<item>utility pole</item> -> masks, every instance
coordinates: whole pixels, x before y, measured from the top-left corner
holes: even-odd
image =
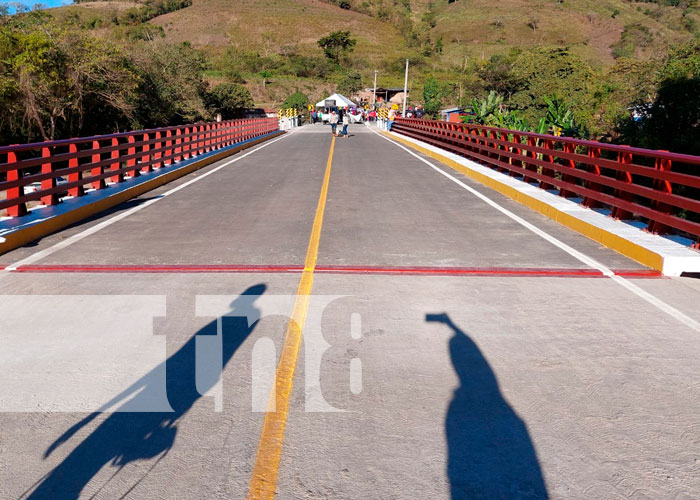
[[[405,81],[404,86],[403,106],[402,117],[405,118],[406,110],[407,93],[408,71],[409,63],[409,59],[406,59]]]
[[[372,106],[373,108],[376,102],[376,90],[377,86],[376,82],[377,80],[377,76],[378,70],[374,70],[374,86],[373,95]]]

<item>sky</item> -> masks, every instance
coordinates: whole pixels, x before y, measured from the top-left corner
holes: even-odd
[[[4,4],[10,6],[10,12],[14,12],[15,9],[13,8],[12,4],[21,4],[27,6],[31,9],[35,4],[39,3],[46,7],[56,7],[72,3],[72,0],[24,0],[4,1],[0,0],[0,4]]]

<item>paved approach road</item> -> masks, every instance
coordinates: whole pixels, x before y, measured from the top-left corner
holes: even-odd
[[[351,126],[351,138],[332,140],[327,126],[308,126],[201,170],[98,217],[0,257],[11,270],[0,273],[0,346],[0,498],[270,498],[271,492],[281,499],[596,498],[695,498],[700,496],[700,335],[700,280],[651,278],[638,265],[433,162],[412,153],[363,126]],[[207,351],[206,339],[220,338],[219,350]],[[618,271],[622,278],[602,277],[600,268]]]

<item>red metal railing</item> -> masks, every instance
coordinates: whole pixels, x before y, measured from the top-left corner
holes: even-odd
[[[77,197],[85,194],[86,189],[105,189],[109,184],[123,182],[125,178],[137,176],[207,152],[223,148],[279,130],[277,118],[257,119],[243,119],[220,122],[201,123],[97,136],[0,147],[0,194],[6,195],[4,200],[0,195],[0,211],[6,209],[8,216],[20,216],[27,213],[27,202],[40,202],[45,205],[56,205],[64,195]],[[34,192],[26,193],[30,187]]]
[[[646,222],[648,231],[659,234],[676,232],[685,233],[700,242],[700,157],[562,137],[503,129],[473,124],[452,123],[417,119],[396,119],[392,127],[392,131],[426,142],[513,176],[521,176],[525,182],[537,182],[541,188],[557,191],[560,196],[581,198],[584,205],[591,208],[601,207],[611,209],[610,215],[618,219],[638,219]]]

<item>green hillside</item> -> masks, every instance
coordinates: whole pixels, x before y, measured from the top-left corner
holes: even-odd
[[[116,113],[127,113],[114,123],[148,125],[207,116],[218,109],[209,90],[218,85],[241,85],[248,89],[257,107],[276,108],[294,92],[301,91],[311,102],[335,90],[351,93],[362,86],[370,87],[376,69],[380,86],[402,86],[404,59],[410,58],[411,102],[427,103],[422,91],[428,80],[431,91],[429,107],[464,104],[495,91],[504,97],[500,109],[514,110],[532,126],[547,109],[543,97],[557,95],[592,136],[613,135],[632,107],[653,102],[670,49],[697,38],[700,31],[700,10],[697,0],[653,0],[642,2],[619,0],[318,0],[141,0],[84,2],[44,12],[2,17],[2,24],[17,35],[47,24],[58,32],[100,40],[126,59],[134,94],[118,104]],[[348,32],[352,44],[335,59],[327,57],[318,42],[333,32]],[[6,63],[5,70],[12,91],[20,91],[21,70]],[[159,113],[154,102],[186,103],[174,113]],[[180,91],[167,81],[176,66],[187,70],[178,70]],[[155,92],[156,99],[138,98],[143,92]],[[29,123],[41,121],[25,108]]]
[[[494,55],[507,54],[512,48],[565,47],[595,68],[606,68],[614,65],[616,56],[632,57],[638,60],[662,58],[670,46],[691,39],[698,30],[700,11],[695,2],[668,0],[656,2],[632,2],[620,0],[502,0],[496,3],[491,0],[333,0],[194,0],[191,6],[153,18],[148,22],[163,29],[164,40],[170,43],[189,42],[206,53],[213,61],[208,77],[214,82],[226,80],[218,71],[226,68],[225,57],[243,53],[256,53],[265,58],[286,57],[290,55],[322,56],[316,40],[334,30],[348,30],[358,42],[343,68],[360,72],[366,85],[370,85],[374,69],[379,69],[379,85],[396,85],[402,83],[401,60],[408,56],[414,61],[415,89],[420,89],[424,74],[460,73],[470,64],[488,60]],[[339,78],[307,78],[291,74],[297,82],[286,81],[274,62],[266,69],[240,67],[240,75],[262,106],[277,106],[294,86],[318,96],[329,89]],[[138,4],[108,1],[83,3],[61,9],[91,20],[100,15],[107,17]],[[255,77],[261,71],[267,71],[268,77]],[[96,31],[106,31],[104,25]]]

